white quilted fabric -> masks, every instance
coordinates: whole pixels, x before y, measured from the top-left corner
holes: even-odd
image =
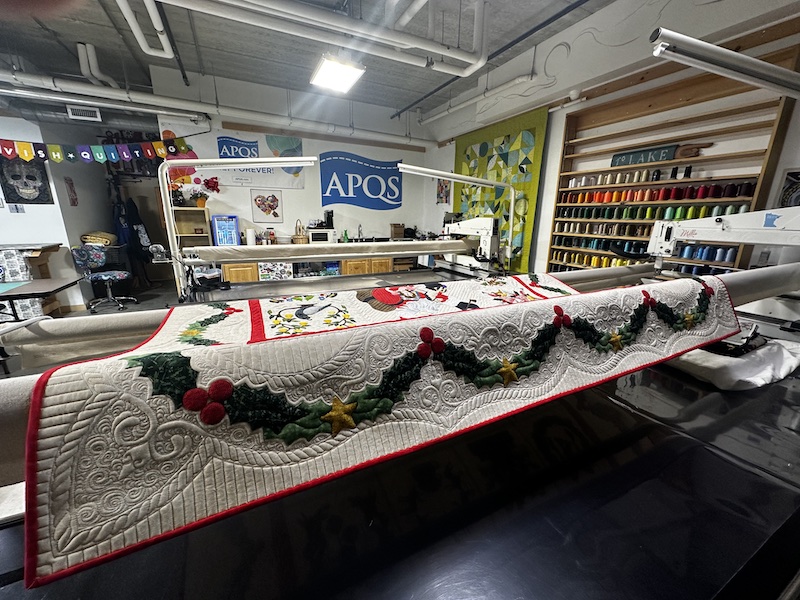
[[[543,401],[677,355],[739,331],[726,289],[715,279],[689,280],[577,295],[551,277],[538,276],[539,286],[526,277],[452,284],[443,289],[383,290],[371,299],[364,294],[264,300],[174,310],[155,337],[127,354],[57,369],[34,401],[32,416],[39,424],[35,445],[35,481],[28,481],[28,544],[27,585],[40,584],[85,564],[219,513],[458,432]],[[335,437],[329,430],[288,442],[241,423],[232,424],[227,416],[217,425],[204,424],[196,412],[177,406],[168,395],[153,393],[153,381],[127,359],[177,350],[188,359],[202,389],[219,378],[266,393],[284,394],[288,405],[301,408],[339,398],[345,403],[381,383],[396,362],[418,351],[422,327],[429,327],[438,337],[484,361],[508,359],[524,351],[543,328],[552,325],[559,309],[574,322],[583,318],[600,331],[618,332],[647,297],[643,291],[678,315],[692,313],[704,293],[710,300],[705,317],[685,328],[671,327],[650,310],[634,342],[601,352],[565,326],[559,329],[552,347],[536,372],[484,387],[447,369],[437,355],[430,356],[392,410],[342,429]],[[279,331],[304,306],[318,307],[332,305],[298,321],[308,323],[295,333]],[[325,322],[332,310],[350,316],[344,329]],[[394,291],[409,298],[386,310]],[[461,301],[486,310],[459,310]]]

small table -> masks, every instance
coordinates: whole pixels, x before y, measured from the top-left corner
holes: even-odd
[[[4,314],[12,316],[14,321],[21,321],[14,305],[14,301],[33,298],[45,298],[59,292],[72,286],[85,278],[81,277],[76,276],[72,277],[60,278],[38,279],[21,282],[10,282],[0,283],[0,302],[8,302],[11,312],[0,310],[0,315]]]

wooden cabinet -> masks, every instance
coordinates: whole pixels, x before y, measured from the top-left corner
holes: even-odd
[[[179,248],[195,246],[209,246],[213,245],[209,220],[208,209],[197,207],[172,207],[173,218],[175,225],[175,234]]]
[[[360,259],[350,259],[341,261],[341,275],[361,275],[375,273],[388,273],[392,271],[393,258],[364,258]]]
[[[227,263],[222,265],[222,269],[223,279],[231,283],[238,283],[255,282],[259,281],[259,276],[258,263]]]
[[[370,261],[370,273],[387,273],[392,272],[393,262],[393,258],[371,258]]]
[[[679,220],[736,214],[764,208],[783,139],[782,130],[791,111],[786,99],[766,98],[762,96],[735,104],[709,102],[691,106],[691,114],[671,117],[669,112],[654,122],[651,111],[642,117],[620,108],[613,116],[601,106],[573,113],[566,118],[564,143],[548,260],[548,272],[623,265],[643,261],[620,256],[611,249],[636,254],[645,252],[654,220]],[[675,257],[668,260],[666,268],[689,274],[717,273],[737,268],[747,268],[752,246],[697,241],[678,248]],[[634,164],[621,164],[620,154],[666,147],[668,159],[662,160],[656,155],[630,159]],[[657,89],[652,102],[658,105]]]

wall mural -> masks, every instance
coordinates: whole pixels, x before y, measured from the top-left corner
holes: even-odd
[[[37,160],[25,161],[18,157],[13,159],[2,158],[2,164],[0,180],[0,186],[7,203],[12,204],[54,204],[50,189],[49,181],[43,160]]]
[[[511,184],[515,187],[517,194],[511,239],[513,251],[512,270],[527,273],[548,113],[547,106],[539,109],[461,136],[456,139],[455,162],[455,172],[467,175]],[[455,208],[468,217],[490,216],[500,220],[499,229],[501,242],[509,238],[509,212],[510,204],[509,191],[503,188],[481,188],[455,183]]]

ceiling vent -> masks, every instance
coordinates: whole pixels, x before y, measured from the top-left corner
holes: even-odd
[[[99,109],[94,107],[89,107],[66,105],[68,115],[70,119],[80,121],[102,122],[102,118]]]

